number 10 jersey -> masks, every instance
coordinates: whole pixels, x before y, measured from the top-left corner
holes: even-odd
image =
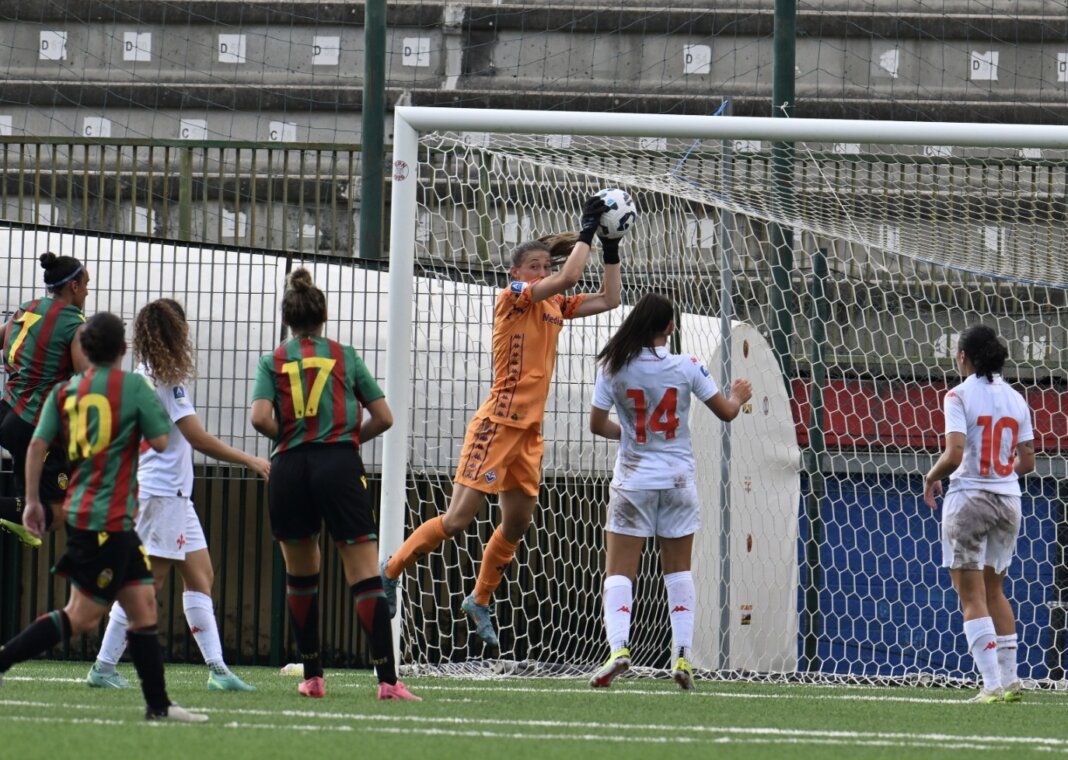
[[[1022,395],[1002,380],[1001,375],[994,375],[992,382],[974,373],[946,394],[944,401],[946,434],[957,432],[966,434],[965,451],[960,465],[950,476],[950,490],[980,490],[1002,494],[1019,496],[1021,492],[1018,477],[1014,471],[1015,450],[1018,443],[1030,441],[1034,438],[1030,410]]]

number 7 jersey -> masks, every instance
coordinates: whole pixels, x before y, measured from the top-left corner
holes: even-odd
[[[946,433],[957,432],[966,434],[965,451],[960,465],[950,476],[950,490],[980,490],[1002,494],[1020,496],[1019,478],[1014,471],[1015,450],[1018,443],[1030,441],[1034,438],[1030,410],[1023,396],[995,374],[992,382],[974,373],[958,386],[947,392],[944,401]]]
[[[622,430],[613,479],[615,488],[638,490],[654,490],[687,487],[695,481],[695,465],[688,422],[692,394],[704,403],[719,391],[702,361],[689,354],[674,355],[665,346],[645,349],[615,375],[609,375],[602,367],[598,372],[592,406],[605,410],[616,408]]]

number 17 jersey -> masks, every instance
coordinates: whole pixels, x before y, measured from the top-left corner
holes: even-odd
[[[362,408],[385,395],[354,348],[323,337],[295,337],[282,344],[271,354],[262,356],[258,365],[252,400],[266,399],[272,401],[280,430],[278,439],[274,443],[272,455],[304,445],[346,443],[358,448]]]
[[[719,391],[702,361],[689,354],[673,355],[665,346],[646,349],[614,375],[608,374],[603,367],[598,372],[592,405],[603,410],[616,408],[622,430],[612,484],[617,488],[633,490],[654,490],[689,487],[695,480],[696,470],[688,421],[692,394],[704,403]]]
[[[1021,495],[1019,479],[1013,470],[1016,444],[1034,439],[1030,410],[1024,397],[1004,381],[1000,375],[994,375],[992,382],[973,373],[964,382],[947,392],[944,401],[946,433],[957,432],[966,434],[965,451],[960,465],[950,476],[950,490],[979,490],[1015,496]]]

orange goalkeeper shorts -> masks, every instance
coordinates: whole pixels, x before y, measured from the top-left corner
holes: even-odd
[[[487,418],[476,418],[472,420],[467,429],[456,475],[455,482],[482,492],[495,494],[504,491],[520,489],[525,493],[535,497],[539,494],[544,443],[538,426],[522,428],[513,427],[494,422]]]

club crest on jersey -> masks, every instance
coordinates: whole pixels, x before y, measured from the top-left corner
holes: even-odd
[[[109,568],[106,568],[99,573],[96,582],[99,589],[104,589],[111,584],[114,576],[113,570]]]
[[[497,475],[495,470],[490,470],[484,474],[484,480],[488,483],[494,483],[497,479]]]
[[[60,489],[65,491],[68,487],[69,483],[69,476],[65,473],[59,473],[57,477],[57,484]]]

